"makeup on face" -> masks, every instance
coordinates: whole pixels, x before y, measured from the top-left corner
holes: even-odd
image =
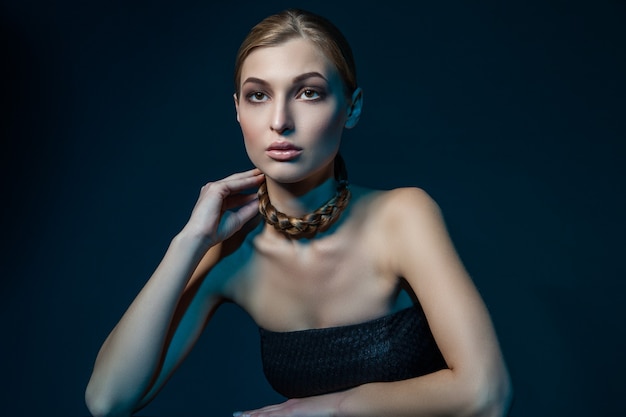
[[[347,114],[347,106],[342,79],[331,61],[327,59],[313,42],[302,39],[296,39],[277,46],[258,48],[247,57],[242,66],[242,80],[239,99],[235,102],[247,152],[252,162],[264,172],[269,179],[288,182],[300,181],[312,175],[321,175],[320,169],[329,166],[338,150]]]

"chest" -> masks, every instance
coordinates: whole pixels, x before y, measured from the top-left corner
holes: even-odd
[[[260,242],[238,300],[258,324],[265,328],[282,331],[337,326],[364,321],[387,313],[397,290],[397,279],[386,270],[379,256],[366,239],[351,237],[343,239],[334,235],[334,239],[319,240],[307,245],[294,245],[287,243]]]

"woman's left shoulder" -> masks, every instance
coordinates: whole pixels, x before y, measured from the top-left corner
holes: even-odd
[[[405,256],[414,257],[413,251],[436,240],[434,230],[443,230],[442,219],[439,208],[433,197],[423,189],[418,187],[400,187],[386,190],[374,190],[361,188],[355,191],[355,204],[353,208],[354,218],[359,219],[358,223],[362,232],[363,242],[367,243],[384,265],[394,265],[394,271],[401,270],[399,266],[402,262],[397,259]],[[412,248],[411,252],[407,254],[407,248]]]
[[[414,186],[407,186],[384,190],[375,190],[362,187],[357,187],[356,193],[358,201],[365,206],[370,221],[377,219],[385,221],[405,220],[408,215],[413,218],[418,217],[424,217],[438,216],[440,211],[437,202],[427,191],[422,188]]]

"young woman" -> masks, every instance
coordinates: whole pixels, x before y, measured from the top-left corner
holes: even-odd
[[[128,416],[151,400],[188,353],[215,310],[226,300],[240,305],[260,327],[264,370],[270,383],[290,400],[280,404],[238,414],[253,416],[503,416],[512,396],[509,377],[487,309],[453,247],[436,202],[423,190],[411,187],[380,191],[350,185],[338,150],[343,130],[357,125],[363,102],[350,47],[337,28],[320,16],[300,10],[288,10],[267,18],[254,27],[243,42],[236,61],[234,101],[248,156],[256,168],[204,185],[187,224],[173,240],[159,266],[103,344],[86,391],[86,401],[93,416]]]

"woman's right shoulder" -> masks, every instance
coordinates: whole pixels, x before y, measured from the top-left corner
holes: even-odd
[[[259,227],[259,223],[258,219],[254,219],[228,239],[215,245],[209,249],[200,262],[194,272],[190,281],[206,281],[201,284],[206,287],[212,293],[219,296],[229,298],[229,289],[235,281],[243,277],[248,269],[247,266],[249,264],[254,252],[254,238],[258,233]]]

